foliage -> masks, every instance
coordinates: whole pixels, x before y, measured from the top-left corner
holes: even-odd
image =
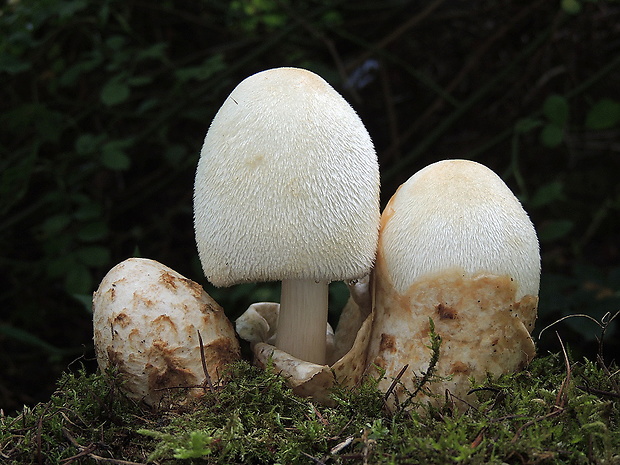
[[[205,283],[197,258],[192,231],[192,179],[204,134],[219,105],[238,82],[256,71],[277,66],[301,66],[321,74],[356,108],[373,137],[381,165],[383,205],[403,181],[426,164],[445,158],[474,158],[498,172],[521,199],[540,233],[544,269],[540,310],[542,326],[571,312],[592,312],[597,317],[620,303],[618,282],[620,255],[617,239],[620,198],[618,153],[620,56],[614,33],[619,12],[618,1],[477,1],[464,4],[448,2],[305,0],[159,1],[16,0],[0,5],[0,73],[2,77],[0,125],[0,316],[0,407],[10,410],[50,395],[42,379],[53,379],[80,352],[91,356],[90,295],[109,268],[131,255],[156,259],[201,283],[234,319],[253,301],[278,299],[275,286],[250,284],[230,289],[215,289]],[[332,291],[334,322],[347,291],[341,285]],[[590,331],[564,326],[574,342],[592,340]]]
[[[376,390],[376,380],[370,380],[356,390],[337,388],[333,395],[335,407],[324,407],[293,395],[282,377],[270,369],[262,370],[241,361],[230,368],[228,383],[191,404],[183,403],[168,411],[145,411],[122,397],[115,384],[113,373],[87,375],[83,370],[63,375],[50,402],[25,409],[16,417],[0,417],[0,452],[9,465],[20,463],[82,463],[87,459],[101,463],[125,463],[119,460],[129,460],[135,463],[361,463],[384,464],[409,463],[443,464],[560,463],[618,463],[620,446],[620,393],[615,368],[586,361],[569,362],[556,354],[535,360],[527,371],[486,381],[473,389],[478,398],[478,405],[464,413],[454,410],[451,402],[435,407],[420,405],[414,411],[401,410],[389,415],[383,408],[383,395]]]

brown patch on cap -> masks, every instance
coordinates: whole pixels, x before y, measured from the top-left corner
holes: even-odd
[[[177,287],[177,282],[176,282],[178,278],[174,276],[174,275],[167,271],[163,271],[160,276],[160,279],[163,284],[172,289],[176,289]]]
[[[203,289],[201,285],[187,278],[183,278],[183,281],[188,289],[189,289],[192,296],[198,300],[200,300],[204,296],[208,296],[204,290]]]
[[[169,328],[176,332],[178,331],[174,322],[168,315],[164,314],[159,316],[152,321],[152,324],[155,332],[157,332],[157,326],[160,325],[165,325],[171,327]]]
[[[471,371],[470,367],[466,364],[462,362],[458,361],[454,363],[453,363],[450,368],[450,373],[453,374],[469,374]]]
[[[147,375],[149,391],[154,392],[159,389],[182,386],[193,386],[197,385],[198,381],[194,375],[188,370],[182,367],[182,362],[175,356],[175,350],[169,348],[165,341],[154,341],[152,346],[149,350],[150,353],[147,359],[152,360],[157,360],[163,362],[157,366],[151,363],[147,363],[145,367],[145,371]]]
[[[204,346],[205,360],[209,369],[212,367],[221,373],[220,367],[222,367],[239,359],[240,355],[239,347],[234,339],[226,338],[219,338]]]
[[[457,318],[458,317],[458,313],[456,309],[452,307],[439,303],[436,307],[437,312],[441,320],[447,320],[445,319],[453,320]]]
[[[395,336],[383,333],[382,333],[379,347],[381,352],[395,352],[396,350],[396,345]]]
[[[123,328],[124,328],[131,324],[131,319],[127,313],[123,312],[122,312],[118,314],[113,318],[112,325],[118,325]]]

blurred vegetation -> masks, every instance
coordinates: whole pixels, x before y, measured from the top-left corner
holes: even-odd
[[[163,1],[119,0],[12,0],[0,7],[0,249],[0,408],[10,410],[48,397],[60,371],[81,354],[92,367],[90,297],[107,270],[130,255],[156,259],[203,285],[234,319],[252,301],[278,299],[274,285],[244,285],[229,289],[212,289],[202,276],[193,238],[192,195],[194,171],[204,135],[217,109],[238,81],[258,71],[280,65],[312,69],[331,83],[358,111],[374,140],[381,166],[383,204],[411,174],[429,163],[450,157],[479,160],[500,174],[523,202],[539,231],[543,260],[539,328],[567,314],[584,313],[598,319],[620,307],[620,44],[619,40],[620,2],[609,0],[447,2],[308,0]],[[595,350],[599,328],[585,319],[568,319],[555,327],[578,354]],[[618,328],[609,327],[609,354],[618,349]],[[334,318],[343,299],[343,286],[333,287]],[[550,330],[540,342],[541,349],[558,346]]]

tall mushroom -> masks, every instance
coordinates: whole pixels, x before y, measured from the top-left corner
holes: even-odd
[[[333,280],[349,280],[368,274],[375,257],[379,217],[379,181],[378,164],[371,139],[356,112],[329,84],[311,71],[293,68],[275,68],[245,78],[232,92],[217,113],[207,133],[196,172],[194,202],[195,233],[200,259],[207,279],[216,286],[228,286],[245,282],[282,281],[281,307],[275,346],[300,359],[325,364],[325,339],[327,319],[328,283]]]
[[[489,372],[497,375],[514,371],[526,365],[534,355],[536,349],[530,336],[536,316],[540,274],[540,258],[536,232],[528,216],[515,196],[497,175],[481,164],[463,160],[446,160],[428,166],[415,174],[399,188],[383,211],[375,272],[375,313],[368,358],[371,373],[378,374],[384,370],[386,378],[378,385],[387,391],[394,379],[401,374],[391,405],[401,402],[417,391],[419,400],[450,392],[458,399],[466,400],[472,377],[480,381]],[[433,320],[436,333],[442,338],[437,364],[432,368],[429,344],[431,328],[429,319]],[[431,367],[441,381],[420,388],[419,384]]]

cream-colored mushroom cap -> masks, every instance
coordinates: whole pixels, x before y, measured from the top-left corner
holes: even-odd
[[[497,175],[481,164],[464,160],[446,160],[428,166],[415,174],[399,188],[383,211],[374,277],[375,302],[373,327],[368,350],[369,374],[376,376],[383,371],[386,377],[379,382],[379,388],[388,391],[395,377],[400,376],[388,401],[390,406],[406,403],[411,393],[417,393],[415,401],[432,400],[442,403],[450,392],[461,407],[472,401],[469,395],[471,378],[481,382],[488,373],[496,375],[513,372],[526,366],[535,354],[535,346],[530,335],[536,318],[540,273],[540,260],[537,236],[529,218],[516,197]],[[432,355],[430,349],[432,329],[441,337],[439,356],[432,371],[439,379],[419,389],[418,383],[431,368]]]
[[[537,236],[532,223],[518,200],[498,175],[483,165],[469,160],[445,160],[430,165],[420,170],[401,186],[383,213],[381,234],[382,252],[388,273],[396,289],[402,293],[419,277],[452,268],[461,268],[467,273],[484,272],[512,277],[518,285],[517,299],[526,294],[538,295],[540,272],[540,260]]]
[[[379,178],[378,165],[372,141],[356,112],[326,81],[310,71],[293,68],[278,68],[260,72],[245,79],[233,90],[216,115],[205,138],[195,180],[194,211],[196,239],[200,258],[208,280],[218,287],[244,282],[278,281],[285,279],[342,280],[359,277],[369,272],[375,256],[379,217]]]
[[[93,297],[93,319],[95,351],[99,367],[103,372],[110,366],[115,366],[122,383],[121,387],[130,398],[156,407],[166,394],[184,392],[178,387],[193,387],[204,385],[206,377],[202,363],[203,354],[211,382],[216,385],[225,372],[225,365],[240,358],[240,349],[232,325],[219,305],[196,283],[154,260],[131,258],[118,264],[107,273]],[[203,389],[189,389],[190,396],[198,396],[203,393]],[[202,339],[203,347],[201,351],[198,333]]]
[[[207,279],[217,286],[227,286],[244,282],[282,281],[281,309],[276,340],[277,347],[300,359],[324,365],[326,354],[325,340],[329,281],[360,278],[370,271],[375,257],[379,220],[379,175],[377,158],[369,135],[355,111],[329,84],[311,71],[293,68],[277,68],[258,73],[244,80],[233,90],[216,115],[206,135],[196,173],[194,200],[194,217],[196,238],[200,259]]]

